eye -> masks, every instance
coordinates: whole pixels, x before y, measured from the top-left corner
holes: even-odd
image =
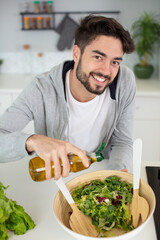
[[[93,57],[97,60],[102,60],[102,57],[98,55],[96,55]]]
[[[120,62],[118,61],[113,61],[113,63],[112,61],[113,65],[118,66],[120,65]]]

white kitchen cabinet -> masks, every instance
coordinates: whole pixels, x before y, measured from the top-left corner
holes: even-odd
[[[18,96],[21,92],[29,83],[34,77],[34,75],[18,74],[0,74],[0,117],[4,111],[9,107]],[[34,133],[34,128],[33,121],[32,121],[24,128],[23,132],[25,132],[30,134]]]
[[[14,92],[10,93],[4,93],[2,94],[0,90],[0,117],[1,115],[12,103],[18,96],[20,92],[18,93],[19,92],[12,93]],[[34,124],[32,120],[31,122],[29,122],[27,126],[23,129],[23,132],[30,134],[33,134],[34,132]]]
[[[10,93],[1,92],[0,90],[0,115],[10,106],[12,101]]]
[[[10,91],[12,92],[8,91],[4,92],[0,90],[0,117],[6,109],[11,105],[13,101],[17,98],[21,91],[14,91],[16,92]],[[23,132],[31,134],[34,133],[34,125],[32,120],[23,130]]]
[[[143,140],[142,160],[149,161],[160,161],[160,94],[149,94],[145,93],[147,94],[137,94],[136,99],[135,117],[134,122],[134,139],[139,138]]]
[[[21,90],[15,91],[7,89],[6,90],[0,89],[0,115],[3,114],[3,113],[13,102],[18,96],[20,94]]]
[[[3,113],[12,103],[18,96],[21,91],[17,91],[13,92],[8,91],[4,92],[0,90],[0,117]],[[23,132],[31,134],[34,133],[34,125],[32,120],[23,130]]]
[[[135,115],[135,119],[140,119],[140,120],[144,119],[153,120],[160,120],[160,94],[158,95],[147,95],[142,96],[138,94],[137,93],[136,100]]]

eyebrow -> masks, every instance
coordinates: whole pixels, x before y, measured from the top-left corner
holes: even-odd
[[[98,54],[104,57],[106,57],[108,56],[104,53],[98,50],[93,50],[93,52]],[[116,57],[112,59],[117,60],[123,61],[122,60],[124,59],[121,57]]]
[[[115,57],[114,60],[118,60],[122,61],[124,59],[121,57]]]
[[[104,53],[98,50],[93,50],[93,52],[98,54],[104,57],[106,57],[108,56]]]

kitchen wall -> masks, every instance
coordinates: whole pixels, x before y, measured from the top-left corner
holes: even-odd
[[[22,13],[25,0],[0,0],[0,56],[4,61],[0,69],[1,73],[39,73],[50,69],[54,65],[64,60],[72,58],[72,49],[60,51],[57,48],[57,43],[59,39],[60,35],[53,31],[21,31],[21,26],[22,28],[20,12]],[[160,0],[122,0],[73,0],[53,0],[54,11],[114,11],[119,10],[121,14],[113,15],[124,27],[130,31],[133,21],[145,11],[159,13],[160,11]],[[127,65],[132,68],[137,59],[137,55],[135,53],[125,57],[124,62]],[[156,67],[155,76],[158,74],[158,58],[156,54],[154,58],[154,63]],[[64,16],[60,15],[56,15],[56,25],[58,25]],[[84,15],[70,15],[77,21]],[[23,50],[23,44],[30,44],[30,50]],[[32,7],[33,1],[29,0],[30,6],[30,11]],[[38,53],[42,53],[42,57],[38,57]]]

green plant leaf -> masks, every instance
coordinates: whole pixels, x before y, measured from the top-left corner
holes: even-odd
[[[152,56],[155,44],[159,44],[160,46],[160,15],[156,15],[152,13],[150,13],[144,12],[144,14],[132,24],[132,30],[133,34],[132,36],[135,42],[136,46],[136,50],[142,65],[147,65],[148,63],[148,56]]]

